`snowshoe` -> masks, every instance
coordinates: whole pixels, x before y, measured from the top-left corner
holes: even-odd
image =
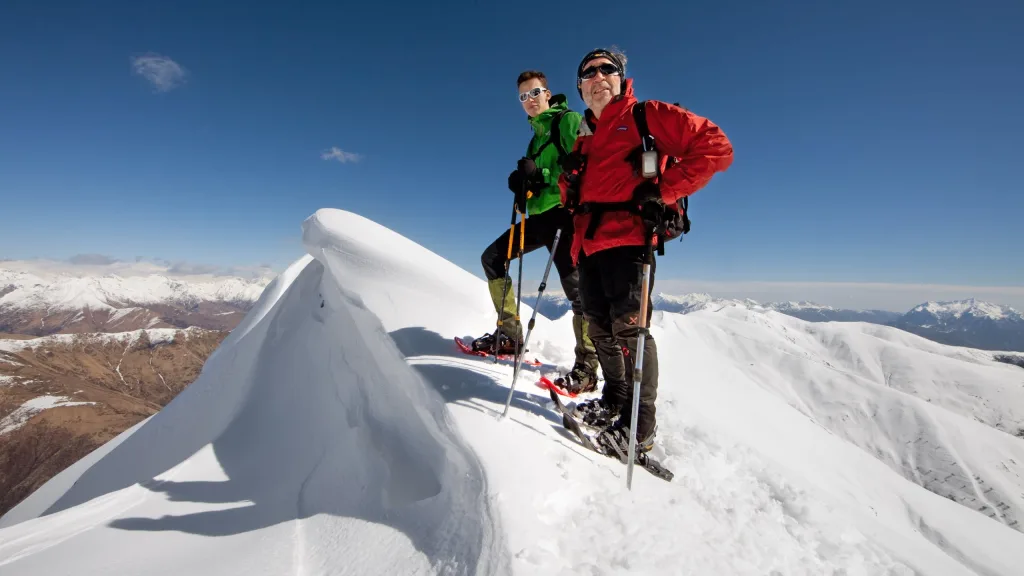
[[[583,364],[577,363],[569,373],[565,379],[560,383],[569,392],[574,395],[583,394],[596,391],[597,387],[598,377],[590,368]]]
[[[586,425],[595,428],[605,428],[613,424],[621,414],[622,407],[620,406],[608,403],[604,398],[599,398],[577,404],[573,409],[572,416],[582,422]]]
[[[546,377],[542,377],[537,384],[540,388],[547,388],[552,390],[560,395],[575,398],[580,394],[584,394],[596,391],[598,379],[597,375],[590,371],[585,365],[577,364],[567,376],[555,378],[553,381]]]
[[[545,376],[541,376],[535,385],[543,389],[546,389],[559,395],[574,398],[578,395],[568,392],[564,387],[557,384]],[[557,381],[561,381],[560,377]]]
[[[629,433],[629,427],[620,419],[597,435],[596,440],[597,444],[605,449],[606,451],[618,454],[621,460],[626,461],[628,455]],[[656,430],[650,433],[645,439],[638,439],[636,446],[637,453],[647,453],[653,448]]]
[[[495,357],[493,353],[480,350],[474,350],[471,345],[466,343],[460,337],[455,337],[454,339],[457,346],[463,353],[483,357]],[[543,364],[536,358],[532,359],[522,358],[522,364],[526,366],[539,367]],[[515,361],[516,358],[513,351],[506,354],[500,352],[497,356],[497,360],[510,361]],[[526,350],[521,351],[524,355]]]
[[[550,389],[549,394],[557,409],[562,415],[563,426],[574,434],[584,447],[597,453],[614,458],[618,457],[621,462],[626,462],[628,458],[628,428],[624,427],[620,430],[615,430],[615,425],[601,432],[593,441],[583,430],[579,423],[572,415],[572,411],[562,404],[558,394],[554,389]],[[672,481],[674,473],[648,454],[653,446],[654,431],[649,438],[638,444],[635,456],[635,463],[655,476],[667,481]],[[602,436],[606,437],[602,443]]]
[[[501,355],[514,355],[517,350],[523,351],[523,341],[520,336],[518,343],[505,333],[501,333],[500,338],[500,344],[496,347],[495,345],[496,339],[494,334],[486,334],[472,341],[470,346],[473,351]]]

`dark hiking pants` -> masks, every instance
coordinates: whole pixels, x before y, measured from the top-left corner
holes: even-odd
[[[527,254],[543,247],[550,251],[554,243],[555,234],[558,229],[563,230],[553,260],[564,294],[571,303],[576,337],[576,362],[588,365],[596,374],[597,364],[596,355],[587,335],[579,294],[579,276],[570,256],[574,230],[571,212],[562,207],[556,207],[539,214],[530,216],[526,219],[523,252]],[[503,300],[502,295],[505,279],[505,263],[508,253],[510,231],[506,230],[482,252],[481,261],[495,307],[508,333],[515,334],[521,332],[521,326],[515,322],[515,300],[511,280]],[[518,254],[521,226],[517,224],[512,235],[513,249],[513,259]]]
[[[605,381],[602,395],[606,402],[622,406],[623,421],[629,423],[632,400],[632,360],[636,355],[640,322],[642,270],[644,246],[624,246],[602,250],[589,255],[581,255],[579,261],[580,293],[583,312],[589,323],[589,333],[596,350]],[[653,432],[656,422],[655,400],[657,396],[658,376],[657,346],[654,340],[649,334],[645,341],[638,421],[636,428],[638,439],[643,440]],[[649,326],[652,311],[649,298],[653,290],[655,266],[653,255],[649,281],[647,317],[644,324]]]

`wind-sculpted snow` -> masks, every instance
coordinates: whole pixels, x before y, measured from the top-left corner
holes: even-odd
[[[448,427],[442,398],[405,364],[374,316],[355,304],[319,261],[303,258],[270,287],[251,317],[209,361],[198,381],[87,471],[40,517],[0,531],[0,572],[23,574],[51,574],[88,566],[90,573],[129,574],[335,572],[472,574],[501,572],[506,562],[496,521],[489,509],[484,474],[474,456]]]
[[[670,483],[639,470],[628,492],[622,463],[583,449],[562,427],[546,394],[534,385],[540,373],[572,367],[574,345],[570,317],[538,318],[527,355],[541,359],[543,367],[522,369],[507,419],[498,421],[513,376],[510,364],[460,354],[451,340],[494,330],[494,313],[484,281],[392,231],[347,211],[319,210],[302,225],[308,254],[269,286],[258,304],[210,359],[199,381],[106,454],[57,477],[0,522],[0,574],[97,573],[349,574],[472,573],[556,574],[1015,575],[1024,563],[1024,535],[1010,526],[1019,513],[1020,440],[1003,431],[1019,422],[1022,370],[981,351],[944,347],[893,329],[865,324],[816,324],[739,304],[688,307],[689,315],[656,311],[652,331],[659,348],[658,434],[653,456],[676,473]],[[991,504],[992,515],[969,502],[969,496]]]

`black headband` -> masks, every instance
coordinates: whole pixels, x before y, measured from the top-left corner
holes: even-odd
[[[597,49],[587,54],[581,61],[578,67],[577,74],[577,83],[581,79],[584,68],[586,64],[595,59],[602,57],[608,58],[610,60],[616,65],[620,72],[624,74],[624,68],[622,63],[617,56],[606,50],[602,49]]]
[[[625,85],[625,72],[623,64],[617,56],[605,49],[598,49],[590,52],[582,59],[578,67],[577,74],[577,90],[581,98],[583,97],[581,88],[582,76],[583,71],[586,64],[593,60],[601,57],[605,57],[612,61],[619,70],[623,86]]]

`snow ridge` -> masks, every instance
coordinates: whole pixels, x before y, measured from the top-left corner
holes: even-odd
[[[43,514],[0,530],[0,565],[7,574],[35,574],[80,571],[105,574],[292,573],[298,565],[310,573],[326,573],[347,567],[356,573],[421,574],[506,574],[508,561],[498,523],[491,516],[486,479],[474,455],[451,429],[441,400],[403,360],[377,319],[346,292],[326,262],[305,256],[269,285],[254,308],[208,360],[200,377],[168,405],[83,472],[65,492],[53,498],[40,488],[41,511],[31,497],[8,514],[14,518]],[[128,533],[134,543],[128,550],[121,544]]]
[[[494,311],[483,281],[404,237],[355,214],[321,209],[303,224],[304,256],[268,285],[256,305],[209,359],[200,378],[155,416],[43,488],[0,520],[0,567],[9,575],[79,572],[129,574],[342,572],[384,574],[882,574],[1016,574],[1024,560],[1024,535],[1010,524],[1021,514],[1024,444],[1005,432],[1024,416],[1019,367],[994,362],[992,353],[943,346],[892,328],[866,324],[815,324],[743,302],[721,302],[698,296],[678,303],[694,309],[685,315],[656,310],[651,331],[661,352],[656,457],[677,474],[669,483],[641,471],[628,492],[621,463],[587,451],[565,433],[544,392],[532,385],[538,375],[573,365],[573,328],[567,318],[538,318],[530,349],[545,365],[521,373],[508,420],[497,421],[511,382],[511,366],[457,353],[451,338],[494,326]],[[917,434],[930,446],[914,446]]]

